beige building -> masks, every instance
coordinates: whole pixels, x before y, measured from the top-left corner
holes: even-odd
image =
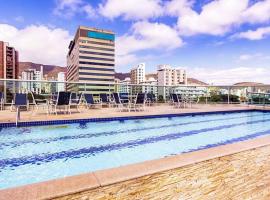
[[[164,86],[163,85],[167,86],[171,86],[184,85],[182,84],[186,85],[187,83],[187,78],[186,71],[183,69],[179,69],[173,68],[169,65],[159,65],[158,68],[157,72],[158,74],[158,85]]]
[[[158,86],[168,86],[166,87],[158,87],[158,95],[164,96],[163,97],[164,99],[168,99],[169,98],[169,94],[174,92],[173,89],[174,88],[169,86],[172,86],[187,85],[187,75],[185,70],[183,69],[179,69],[173,68],[169,65],[159,65],[157,70],[158,80]]]
[[[141,93],[142,91],[142,86],[139,85],[144,82],[145,82],[145,63],[139,63],[141,64],[137,64],[139,65],[131,69],[130,74],[130,80],[131,78],[130,82],[131,84],[135,84],[139,86],[132,85],[131,87],[131,90],[133,94]]]
[[[131,80],[131,84],[140,84],[140,83],[145,81],[145,63],[140,63],[139,65],[131,69],[130,75],[131,77],[130,76]]]
[[[67,56],[67,82],[85,82],[88,84],[68,84],[67,88],[79,91],[83,91],[91,93],[104,93],[109,92],[114,90],[115,57],[115,35],[113,31],[103,30],[99,29],[80,26],[77,31],[74,40],[70,42],[68,55]]]

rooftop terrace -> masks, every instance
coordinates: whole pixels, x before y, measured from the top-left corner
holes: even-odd
[[[135,112],[121,112],[116,108],[96,108],[88,109],[84,107],[80,108],[80,113],[73,109],[71,114],[61,114],[61,113],[57,115],[53,114],[47,114],[45,110],[40,109],[33,112],[32,108],[28,111],[21,111],[21,122],[34,121],[62,120],[77,119],[102,118],[123,117],[134,116],[158,115],[187,113],[202,112],[224,111],[233,110],[237,110],[254,109],[252,108],[261,109],[270,109],[270,108],[266,107],[258,106],[253,106],[234,104],[196,104],[191,107],[193,108],[176,108],[166,103],[162,103],[164,104],[159,104],[155,106],[147,106],[145,111]],[[0,123],[12,122],[16,121],[16,111],[10,111],[7,106],[5,110],[0,111]]]

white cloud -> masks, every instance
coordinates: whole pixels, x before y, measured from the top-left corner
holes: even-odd
[[[256,55],[248,54],[243,54],[239,56],[239,60],[241,61],[245,61],[250,60],[255,57],[256,57]]]
[[[265,0],[263,1],[259,1],[254,4],[248,8],[245,12],[242,13],[242,19],[244,22],[255,23],[261,23],[269,21],[270,17],[270,0]]]
[[[82,8],[85,13],[86,13],[88,19],[89,18],[96,18],[97,16],[96,17],[96,12],[92,6],[88,4],[82,7]]]
[[[170,16],[175,16],[179,18],[177,24],[180,34],[185,35],[207,34],[212,35],[223,35],[229,32],[234,28],[246,23],[252,24],[269,22],[270,18],[270,0],[259,1],[252,4],[249,0],[214,0],[207,3],[202,6],[199,12],[194,10],[193,6],[195,1],[193,0],[174,0],[166,2],[164,8],[166,14]]]
[[[251,40],[259,40],[263,39],[267,36],[270,35],[270,26],[266,27],[262,27],[255,30],[250,30],[243,32],[238,33],[231,36],[231,38],[241,38]]]
[[[235,67],[237,68],[221,69],[197,68],[192,68],[188,69],[188,70],[190,77],[193,77],[206,82],[210,84],[219,85],[231,85],[238,82],[255,82],[270,83],[269,78],[269,68],[263,67]]]
[[[190,8],[191,9],[185,8],[185,13],[180,13],[178,20],[178,26],[180,34],[186,35],[203,34],[218,35],[222,35],[231,30],[232,27],[238,24],[241,19],[241,13],[247,8],[248,4],[248,0],[216,0],[204,5],[200,13],[198,13]]]
[[[96,17],[96,13],[94,8],[89,4],[85,2],[82,0],[56,0],[56,6],[54,9],[53,13],[56,15],[66,18],[70,18],[77,14],[86,14],[87,18],[91,18]]]
[[[116,58],[115,63],[116,61],[116,70],[121,71],[128,71],[130,70],[130,66],[139,61],[139,57],[136,56],[138,55],[132,54],[127,54],[125,55],[117,55]],[[123,69],[123,67],[126,67],[126,69]]]
[[[181,39],[178,35],[177,31],[167,25],[160,23],[152,23],[144,21],[140,22],[134,23],[131,29],[132,34],[126,34],[122,36],[117,38],[116,43],[116,50],[117,54],[122,55],[128,54],[134,52],[142,50],[151,49],[157,49],[168,50],[177,48],[183,45],[183,41]]]
[[[164,52],[183,46],[183,42],[178,35],[177,31],[167,25],[160,23],[151,23],[146,21],[142,21],[133,24],[130,31],[132,33],[121,36],[116,39],[116,66],[125,66],[130,64],[134,64],[134,62],[141,61],[146,59],[146,57],[136,55],[135,53],[139,51],[148,50],[160,50]]]
[[[20,61],[30,61],[45,64],[53,64],[62,66],[66,66],[66,57],[68,49],[68,44],[72,38],[68,31],[58,28],[50,28],[46,26],[40,25],[31,25],[26,27],[22,29],[17,29],[16,27],[6,24],[0,24],[0,39],[10,43],[10,45],[15,47],[19,52],[19,57]]]
[[[163,12],[163,9],[161,5],[161,0],[108,0],[101,4],[99,6],[99,13],[103,16],[112,19],[122,16],[125,20],[139,20],[151,18],[161,16]]]
[[[190,8],[193,6],[194,2],[194,0],[171,0],[166,3],[164,8],[167,15],[168,14],[170,16],[181,16],[189,14],[190,14],[194,11]]]
[[[247,61],[251,61],[251,60],[253,61],[258,60],[256,61],[263,60],[269,60],[270,58],[270,56],[268,55],[267,55],[260,53],[255,53],[253,54],[241,54],[238,59],[237,61],[241,61],[239,62],[243,61],[243,62]]]

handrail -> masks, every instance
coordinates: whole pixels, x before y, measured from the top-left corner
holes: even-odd
[[[28,82],[47,83],[57,83],[76,84],[106,84],[110,86],[118,85],[137,86],[143,86],[162,87],[168,87],[172,88],[177,87],[205,87],[212,88],[216,87],[223,88],[228,88],[226,87],[234,88],[253,87],[270,87],[270,84],[258,85],[257,86],[243,85],[239,86],[235,85],[197,85],[185,85],[187,84],[169,86],[167,85],[159,85],[141,84],[135,84],[117,83],[113,82],[103,83],[91,81],[91,82],[69,81],[71,82],[65,81],[61,81],[37,80],[30,80],[12,79],[0,79],[0,83],[2,81],[21,82]]]

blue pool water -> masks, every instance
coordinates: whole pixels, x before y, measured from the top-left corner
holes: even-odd
[[[68,176],[135,163],[160,158],[185,152],[188,152],[263,136],[270,134],[270,112],[250,111],[245,112],[226,113],[170,117],[102,122],[78,123],[58,125],[13,128],[4,128],[0,129],[0,189],[12,187]]]

